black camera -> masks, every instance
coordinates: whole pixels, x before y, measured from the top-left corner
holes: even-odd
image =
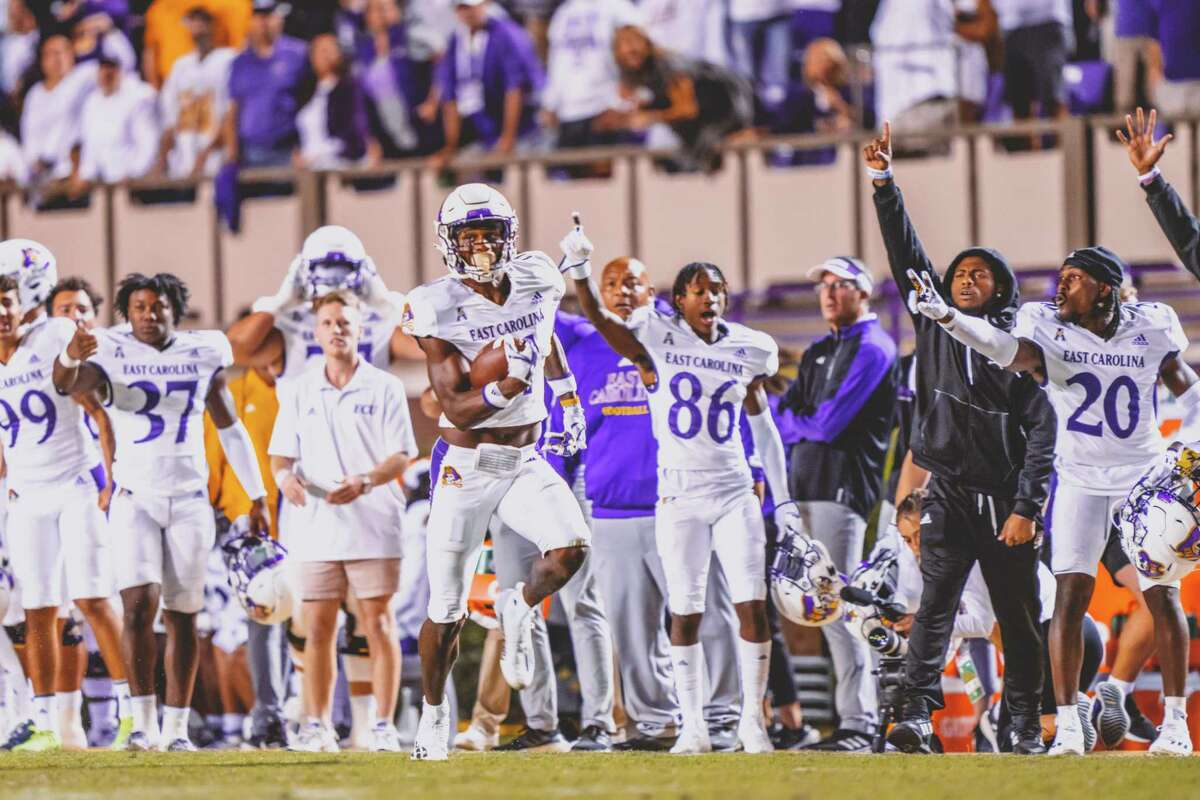
[[[878,666],[872,671],[877,679],[877,689],[879,712],[879,724],[872,742],[872,750],[878,753],[885,752],[886,732],[899,716],[906,679],[904,656],[907,650],[907,639],[883,622],[897,622],[907,615],[907,609],[898,603],[861,587],[847,586],[841,590],[841,598],[852,604],[873,609],[862,621],[862,633],[869,646],[880,655]]]

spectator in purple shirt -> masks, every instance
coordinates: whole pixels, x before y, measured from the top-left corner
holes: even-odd
[[[350,71],[335,33],[325,33],[314,37],[310,45],[311,74],[302,82],[299,94],[300,109],[296,118],[300,141],[295,160],[297,166],[316,170],[340,168],[365,159],[377,163],[381,155],[378,143],[369,136],[364,96],[357,80]]]
[[[544,80],[544,73],[529,35],[512,20],[490,13],[491,0],[456,0],[456,13],[461,24],[451,38],[438,70],[438,88],[445,133],[445,146],[433,158],[433,166],[442,167],[463,148],[472,145],[501,154],[508,154],[529,143],[537,131],[536,113]]]
[[[1120,113],[1130,112],[1138,103],[1149,104],[1150,98],[1144,88],[1139,92],[1139,63],[1142,67],[1143,87],[1152,83],[1151,71],[1158,60],[1156,55],[1158,27],[1153,0],[1119,0],[1114,11],[1115,43],[1113,58],[1114,91],[1116,111]]]
[[[287,166],[298,141],[296,122],[298,107],[297,91],[308,70],[307,50],[303,42],[282,35],[283,17],[281,4],[272,0],[254,0],[252,17],[247,32],[246,49],[233,61],[229,80],[230,100],[224,131],[227,163],[250,167]]]
[[[883,466],[891,431],[898,384],[896,347],[868,306],[874,282],[863,264],[854,258],[835,257],[812,269],[807,277],[816,281],[821,311],[832,332],[814,343],[803,353],[796,380],[780,402],[777,416],[784,442],[791,445],[790,481],[793,495],[814,538],[824,543],[839,571],[849,575],[862,559],[867,519],[881,492]],[[865,641],[847,626],[833,625],[822,628],[834,662],[839,729],[814,749],[867,752],[877,723],[877,700],[870,653]]]
[[[1157,33],[1162,56],[1163,79],[1156,88],[1156,101],[1159,111],[1168,117],[1194,114],[1200,107],[1200,4],[1194,0],[1150,0],[1158,16]]]

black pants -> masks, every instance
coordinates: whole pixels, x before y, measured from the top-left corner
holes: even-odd
[[[1037,551],[1032,542],[1015,547],[1007,546],[997,538],[1014,505],[1010,499],[993,498],[960,488],[934,475],[923,505],[920,543],[923,592],[910,636],[906,664],[906,701],[924,700],[929,709],[944,707],[940,678],[966,578],[978,560],[1001,631],[1006,660],[1004,696],[1015,717],[1033,721],[1038,718],[1043,680],[1042,642],[1037,574]]]

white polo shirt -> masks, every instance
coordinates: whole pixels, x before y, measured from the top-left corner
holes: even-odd
[[[313,367],[293,381],[289,391],[280,395],[280,407],[269,447],[269,455],[296,459],[294,469],[312,486],[303,507],[290,506],[284,543],[297,561],[333,561],[401,557],[401,519],[406,503],[397,481],[378,486],[347,505],[332,506],[319,496],[334,490],[345,477],[366,473],[390,456],[401,451],[415,457],[417,450],[403,384],[399,379],[359,358],[355,373],[343,389],[337,389],[327,380],[323,358],[314,360]]]

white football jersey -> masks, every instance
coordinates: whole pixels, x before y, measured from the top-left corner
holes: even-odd
[[[315,338],[316,322],[316,313],[309,304],[277,317],[275,327],[283,334],[285,354],[283,373],[277,378],[281,382],[286,382],[300,375],[315,361],[320,361],[324,354]],[[363,306],[363,332],[358,346],[359,354],[372,365],[387,370],[390,363],[390,341],[400,322],[398,315],[386,316]]]
[[[0,364],[0,440],[7,466],[10,487],[19,493],[24,486],[72,480],[99,462],[98,454],[84,427],[83,419],[86,415],[81,406],[70,397],[59,394],[53,384],[53,363],[73,336],[76,326],[70,320],[43,317],[32,325],[8,364]]]
[[[659,381],[647,394],[658,451],[658,469],[718,471],[724,475],[749,480],[750,472],[739,430],[739,421],[748,385],[757,378],[776,374],[779,364],[777,345],[770,336],[736,323],[720,321],[722,336],[710,344],[698,337],[681,317],[657,311],[653,306],[645,306],[635,311],[626,323],[652,357]]]
[[[547,416],[544,398],[544,357],[549,352],[556,311],[565,290],[565,283],[554,262],[542,252],[528,251],[517,255],[506,270],[511,284],[509,297],[503,305],[497,305],[469,288],[458,278],[448,275],[415,289],[408,295],[403,314],[403,332],[416,337],[434,337],[454,345],[468,361],[473,360],[484,347],[506,335],[534,339],[542,356],[532,373],[529,387],[507,407],[473,428],[509,427],[538,423]],[[442,427],[454,427],[443,414],[439,423]]]
[[[1132,487],[1150,462],[1160,455],[1166,444],[1159,431],[1155,392],[1161,363],[1169,354],[1185,352],[1189,343],[1173,308],[1159,303],[1137,303],[1121,306],[1121,322],[1113,338],[1106,341],[1077,325],[1060,322],[1054,303],[1028,303],[1019,308],[1013,335],[1032,340],[1043,352],[1047,377],[1046,390],[1058,418],[1054,465],[1059,481],[1101,494],[1124,493]]]
[[[164,351],[140,342],[129,330],[100,329],[95,332],[100,347],[89,361],[102,369],[109,383],[110,412],[116,443],[114,481],[117,487],[144,494],[163,497],[187,494],[207,489],[208,470],[205,458],[203,415],[211,382],[216,373],[234,363],[230,343],[222,331],[178,331]]]

